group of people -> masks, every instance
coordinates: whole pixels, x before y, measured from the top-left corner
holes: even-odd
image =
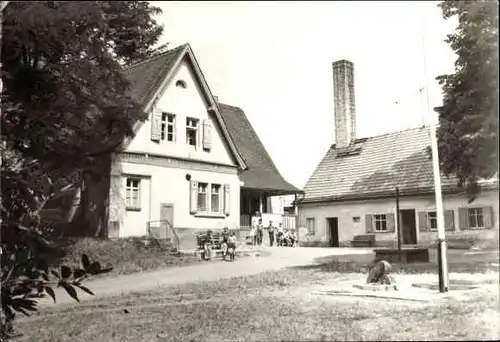
[[[237,240],[234,232],[230,232],[226,226],[221,234],[221,247],[224,261],[229,251],[231,260],[234,260],[234,254],[236,250],[236,244]],[[203,244],[203,247],[205,255],[205,259],[210,260],[213,255],[212,251],[214,247],[214,238],[212,230],[207,230],[206,238]]]
[[[270,220],[268,227],[264,227],[262,223],[262,215],[258,212],[252,217],[251,228],[249,234],[251,240],[251,244],[255,246],[261,246],[263,242],[264,230],[266,230],[269,237],[269,245],[272,246],[276,245],[279,246],[295,246],[297,243],[297,238],[296,234],[294,230],[288,230],[284,229],[281,222],[279,223],[277,228]]]

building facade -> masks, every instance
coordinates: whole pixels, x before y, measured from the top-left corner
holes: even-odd
[[[375,236],[376,246],[397,246],[399,230],[402,243],[407,245],[432,244],[437,238],[437,226],[432,167],[429,151],[430,141],[430,129],[426,126],[367,138],[356,138],[356,126],[354,94],[354,65],[344,60],[333,63],[335,126],[335,143],[330,148],[306,184],[304,197],[300,200],[299,211],[300,225],[305,228],[301,240],[305,245],[348,246],[355,236],[369,234]],[[457,186],[457,179],[441,176],[446,235],[448,240],[498,241],[498,179],[481,182],[482,192],[471,204]],[[396,199],[399,203],[399,221],[397,217]],[[396,188],[400,192],[396,197]]]

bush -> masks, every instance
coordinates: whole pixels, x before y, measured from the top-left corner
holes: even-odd
[[[113,240],[108,240],[93,238],[67,239],[59,243],[61,254],[58,262],[64,264],[73,265],[78,264],[81,254],[87,254],[91,258],[99,260],[104,265],[113,264],[113,274],[126,274],[165,267],[181,265],[192,262],[197,261],[193,256],[183,256],[176,252],[168,240],[162,240],[149,237],[136,237]]]

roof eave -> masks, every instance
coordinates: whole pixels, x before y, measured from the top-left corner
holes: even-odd
[[[310,198],[305,198],[300,201],[301,204],[315,203],[334,202],[361,200],[378,199],[395,198],[395,190],[389,191],[384,189],[384,191],[369,193],[351,194],[335,196],[330,196]],[[401,197],[425,195],[434,194],[434,187],[427,187],[429,188],[409,189],[401,189],[399,195]],[[463,192],[463,190],[455,186],[444,186],[441,191],[445,194],[455,194]],[[489,184],[481,187],[482,190],[498,190],[498,184]]]
[[[187,43],[186,52],[190,58],[191,63],[195,72],[204,91],[206,99],[209,104],[207,110],[213,111],[217,118],[220,123],[224,136],[229,145],[231,150],[234,155],[239,166],[242,170],[246,170],[247,166],[236,147],[231,137],[220,112],[217,103],[214,98],[208,86],[208,84],[199,65],[189,44]]]
[[[241,189],[245,190],[249,190],[257,192],[262,192],[273,193],[273,196],[289,195],[296,194],[304,194],[306,193],[302,190],[298,189],[277,189],[273,188],[255,187],[251,187],[241,186]]]
[[[177,68],[179,64],[187,54],[189,58],[199,82],[202,86],[205,97],[208,103],[207,110],[213,111],[221,125],[223,133],[237,162],[240,169],[245,170],[247,166],[237,149],[229,134],[226,126],[218,109],[217,103],[214,99],[212,94],[204,77],[200,67],[189,44],[184,44],[182,47],[182,51],[179,55],[173,66],[166,75],[164,80],[156,91],[152,92],[146,100],[143,109],[144,112],[149,112],[159,99],[160,95],[173,76],[174,72]],[[125,139],[121,146],[122,151],[128,147],[144,122],[138,120],[133,127],[134,136]]]

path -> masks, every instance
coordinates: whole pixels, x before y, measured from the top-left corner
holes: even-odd
[[[354,249],[346,248],[297,248],[262,248],[271,255],[261,256],[252,256],[238,259],[234,262],[224,262],[202,263],[184,267],[164,269],[127,275],[123,275],[110,278],[97,279],[86,282],[86,286],[94,292],[95,296],[88,295],[78,290],[80,300],[90,300],[102,297],[117,295],[129,292],[146,291],[151,290],[159,286],[175,285],[195,282],[210,281],[227,278],[252,275],[268,271],[278,270],[286,267],[313,264],[315,258],[336,255],[373,254],[372,249],[358,248]],[[56,289],[57,304],[65,304],[76,302],[61,289]],[[54,305],[50,297],[40,300],[41,307]]]

